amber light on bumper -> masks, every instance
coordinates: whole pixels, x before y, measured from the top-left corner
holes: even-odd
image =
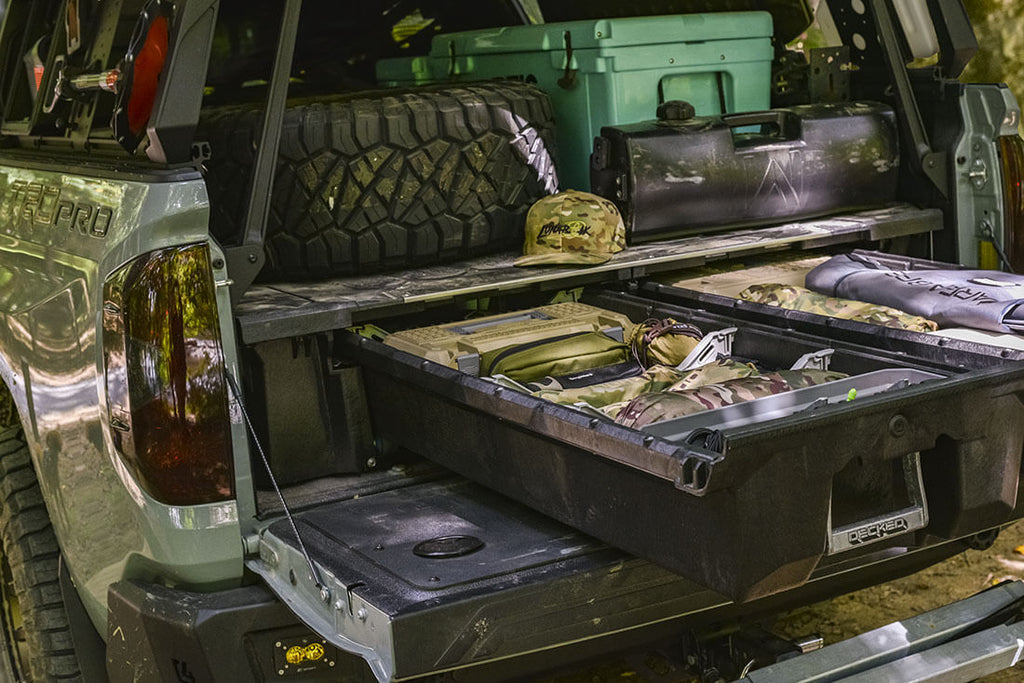
[[[1015,273],[1024,273],[1024,186],[1024,141],[1017,135],[999,137],[999,144],[1002,172],[1005,227],[1004,232],[1004,251]]]
[[[164,503],[178,505],[200,504],[233,498],[233,472],[224,363],[208,247],[202,244],[149,252],[113,272],[104,285],[103,340],[109,417],[116,448],[127,467],[150,495]]]

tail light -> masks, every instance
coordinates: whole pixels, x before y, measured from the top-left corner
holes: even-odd
[[[1004,250],[1013,270],[1018,273],[1024,272],[1024,185],[1024,141],[1017,135],[999,137],[999,146],[1002,169],[1004,229],[1003,238]]]
[[[234,497],[228,402],[223,355],[208,246],[202,244],[151,252],[133,260],[112,274],[104,284],[103,339],[108,410],[116,450],[144,490],[161,503],[177,505],[203,504]]]

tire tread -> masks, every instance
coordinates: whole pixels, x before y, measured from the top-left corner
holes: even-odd
[[[553,161],[553,120],[547,96],[534,86],[514,81],[505,81],[341,96],[322,101],[293,103],[286,109],[265,244],[268,259],[263,278],[311,279],[430,264],[519,246],[526,211],[535,200],[554,191],[557,183]],[[206,166],[213,234],[225,244],[239,243],[261,112],[257,106],[235,106],[204,112],[198,136],[209,141],[213,155]]]
[[[21,429],[13,428],[0,432],[0,541],[11,572],[22,615],[28,648],[33,654],[28,673],[33,681],[78,681],[81,676],[68,618],[64,605],[59,575],[60,550],[45,505]]]

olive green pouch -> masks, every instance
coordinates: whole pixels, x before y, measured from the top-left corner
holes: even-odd
[[[503,347],[481,355],[480,375],[503,375],[519,382],[529,382],[548,376],[560,376],[588,369],[621,363],[630,359],[630,349],[628,345],[598,331],[576,333]]]

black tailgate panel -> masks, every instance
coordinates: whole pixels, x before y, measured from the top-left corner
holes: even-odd
[[[363,366],[375,435],[423,454],[468,477],[608,543],[645,558],[737,600],[749,600],[803,584],[825,554],[829,525],[829,506],[834,476],[852,463],[889,461],[920,451],[928,498],[938,513],[925,531],[893,538],[904,547],[974,533],[1014,519],[1024,426],[1024,410],[1018,395],[1024,388],[1024,365],[1009,361],[996,349],[989,353],[927,347],[915,358],[913,340],[882,351],[814,334],[614,293],[590,301],[640,320],[652,314],[690,320],[706,331],[739,326],[733,352],[783,366],[808,351],[835,347],[831,368],[855,374],[894,366],[936,371],[949,377],[770,422],[725,430],[724,450],[715,452],[671,442],[489,383],[354,335],[340,335],[336,354]],[[709,475],[696,486],[691,477],[696,468]]]
[[[386,678],[403,678],[502,658],[652,624],[725,605],[726,599],[652,564],[625,555],[466,480],[452,477],[328,504],[296,513],[295,522],[305,547],[323,577],[337,581],[333,595],[344,605],[337,614],[319,604],[333,619],[325,624],[307,620],[318,612],[307,605],[292,608],[327,639],[338,633],[358,640],[360,629],[352,626],[362,604],[378,613],[376,650],[370,655]],[[282,547],[298,548],[289,521],[280,519],[268,528],[264,537],[280,539],[272,566],[257,562],[257,570],[288,575]],[[436,538],[475,538],[474,550],[425,556],[416,549]],[[310,580],[300,559],[290,593],[300,596]]]

